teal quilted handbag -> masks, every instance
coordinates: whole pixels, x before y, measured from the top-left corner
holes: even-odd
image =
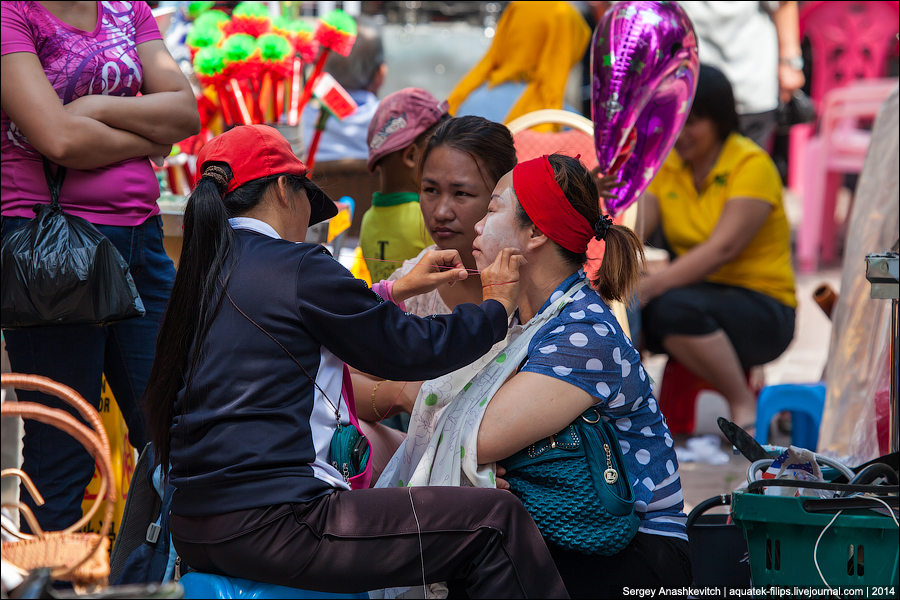
[[[370,455],[370,450],[367,438],[361,434],[353,423],[339,426],[333,435],[330,446],[330,460],[333,467],[339,471],[347,482],[352,478],[365,471]]]
[[[509,483],[512,491],[523,503],[545,538],[562,548],[587,554],[614,555],[626,547],[636,534],[641,519],[634,513],[635,497],[614,427],[601,418],[597,410],[592,407],[557,434],[531,445],[499,463],[508,470],[504,477]]]

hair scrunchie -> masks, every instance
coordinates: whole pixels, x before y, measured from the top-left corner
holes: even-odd
[[[608,215],[601,215],[600,219],[593,225],[593,230],[595,235],[595,239],[599,240],[603,240],[610,227],[614,224],[612,218]]]
[[[217,165],[210,165],[203,171],[202,176],[210,178],[214,180],[219,191],[220,195],[224,195],[225,190],[228,188],[229,180],[227,172],[221,167]]]

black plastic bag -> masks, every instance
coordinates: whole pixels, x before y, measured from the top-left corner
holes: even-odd
[[[110,240],[104,236],[87,220],[61,211],[58,200],[65,173],[64,167],[59,167],[56,176],[51,173],[49,161],[44,157],[44,168],[50,190],[51,205],[35,205],[37,217],[5,236],[0,249],[0,265],[2,276],[0,283],[0,325],[8,329],[60,325],[102,325],[144,315],[145,311],[127,264]]]

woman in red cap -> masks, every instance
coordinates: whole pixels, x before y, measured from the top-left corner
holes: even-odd
[[[619,597],[624,587],[675,588],[689,585],[692,579],[678,466],[671,436],[651,391],[651,382],[636,351],[613,315],[608,302],[627,298],[639,279],[643,248],[635,233],[601,214],[596,183],[585,166],[573,157],[553,155],[522,162],[501,178],[493,191],[486,216],[476,224],[473,252],[478,268],[488,267],[507,247],[518,247],[525,259],[520,266],[518,309],[507,339],[471,366],[423,384],[411,415],[408,437],[384,471],[376,486],[467,485],[508,488],[517,495],[529,486],[511,469],[506,481],[497,478],[506,459],[519,452],[549,438],[548,447],[555,447],[552,437],[591,409],[615,427],[628,476],[623,492],[633,489],[635,515],[617,547],[590,535],[598,516],[588,501],[573,507],[573,497],[546,497],[534,515],[571,597]],[[587,243],[593,238],[606,242],[603,263],[585,268]],[[575,523],[574,529],[585,536],[559,535],[562,520]]]
[[[308,227],[337,213],[332,201],[306,177],[306,167],[293,154],[287,141],[270,126],[238,126],[207,143],[197,159],[201,177],[185,208],[184,246],[170,302],[161,328],[150,386],[145,395],[149,428],[160,464],[170,464],[169,479],[175,488],[171,514],[172,540],[182,559],[194,570],[319,591],[346,592],[463,579],[471,597],[565,597],[565,589],[536,527],[519,501],[504,491],[455,488],[370,490],[366,488],[365,473],[352,480],[331,464],[329,448],[336,431],[356,422],[345,363],[385,378],[433,378],[470,363],[506,335],[507,320],[516,305],[519,253],[507,247],[482,272],[485,302],[457,306],[453,314],[424,319],[408,315],[357,280],[321,246],[303,243]],[[467,275],[457,251],[437,251],[392,289],[403,298]]]

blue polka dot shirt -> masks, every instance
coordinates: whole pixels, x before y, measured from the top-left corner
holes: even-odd
[[[636,498],[636,512],[641,519],[640,532],[678,537],[687,540],[683,508],[683,497],[673,439],[651,391],[651,381],[641,364],[640,355],[622,330],[610,308],[596,292],[587,286],[572,296],[572,301],[554,318],[540,329],[530,343],[527,361],[521,370],[557,378],[585,391],[597,399],[596,407],[603,418],[612,423],[616,428]],[[584,271],[580,270],[565,280],[553,293],[541,311],[558,299],[571,287],[585,277]]]

